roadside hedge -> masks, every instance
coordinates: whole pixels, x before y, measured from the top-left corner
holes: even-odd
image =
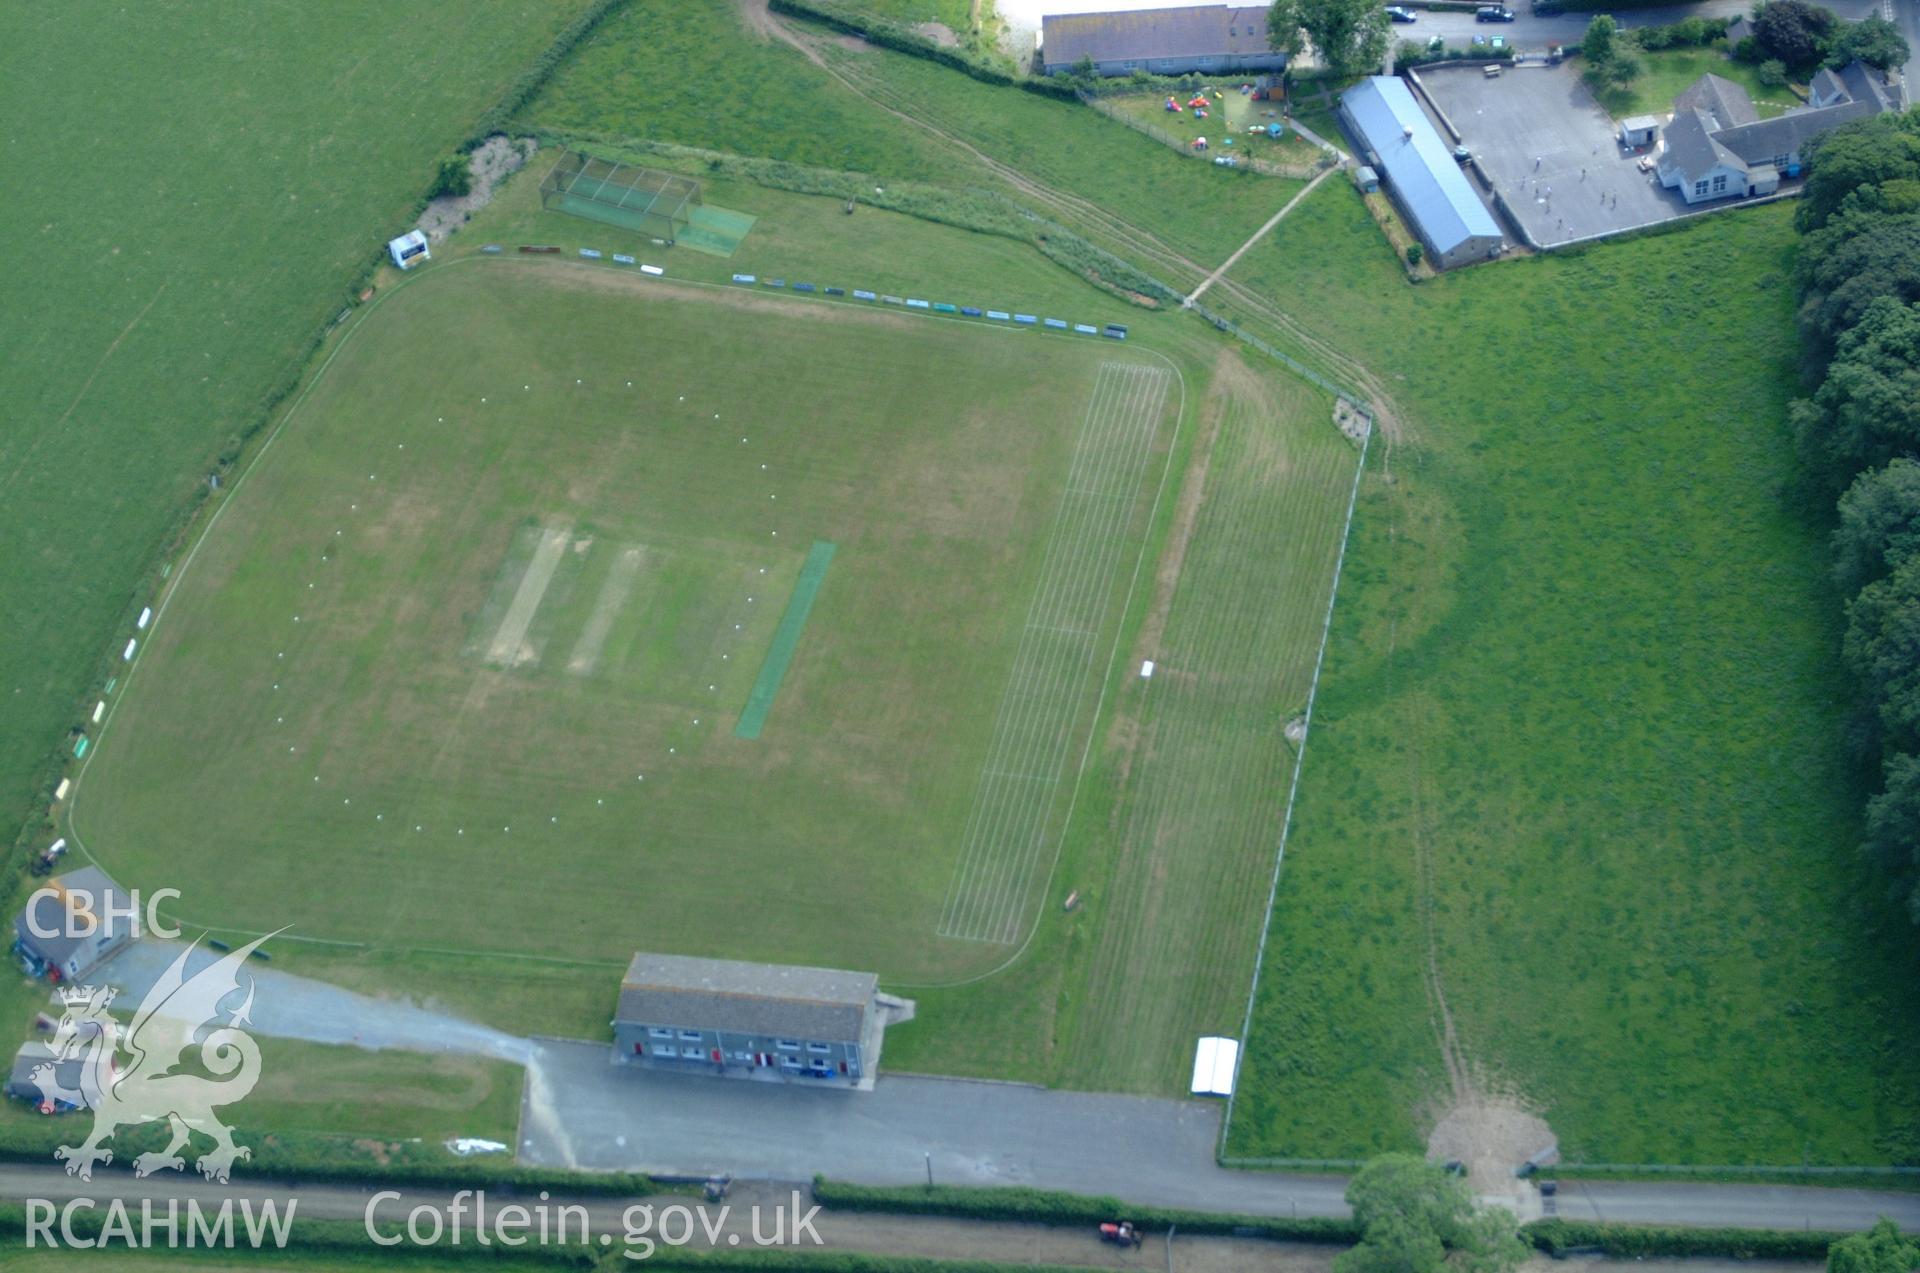
[[[663,1248],[648,1260],[645,1267],[664,1267],[671,1270],[719,1270],[761,1273],[1080,1273],[1084,1266],[1039,1265],[1024,1263],[1016,1265],[974,1260],[954,1260],[894,1255],[880,1256],[841,1251],[766,1249],[755,1251],[693,1251],[683,1248]]]
[[[1518,55],[1517,50],[1510,48],[1498,51],[1480,47],[1465,48],[1450,46],[1437,51],[1413,41],[1402,41],[1395,52],[1395,74],[1402,73],[1407,69],[1451,62],[1495,63],[1511,65]]]
[[[1548,1219],[1522,1225],[1521,1236],[1537,1249],[1558,1258],[1575,1251],[1599,1251],[1616,1258],[1709,1256],[1740,1259],[1825,1260],[1830,1246],[1847,1234],[1822,1230],[1768,1230],[1631,1225]]]
[[[1021,1187],[982,1188],[937,1186],[866,1186],[814,1177],[813,1199],[828,1209],[953,1216],[958,1218],[1057,1225],[1096,1224],[1125,1217],[1147,1232],[1162,1232],[1175,1227],[1184,1234],[1219,1234],[1299,1242],[1349,1244],[1358,1241],[1359,1231],[1351,1220],[1321,1217],[1282,1218],[1133,1205],[1109,1196],[1093,1196]]]
[[[462,1160],[453,1158],[437,1145],[418,1141],[378,1142],[379,1154],[358,1147],[368,1143],[365,1138],[263,1131],[242,1126],[235,1129],[237,1142],[251,1148],[252,1156],[235,1166],[235,1178],[346,1184],[389,1184],[432,1187],[544,1190],[579,1196],[641,1196],[657,1191],[654,1182],[644,1174],[585,1172],[524,1166],[500,1159]],[[9,1120],[0,1123],[0,1160],[52,1165],[54,1147],[79,1140],[89,1123],[84,1114],[64,1114],[24,1124]],[[108,1172],[128,1170],[138,1153],[163,1148],[169,1136],[164,1122],[121,1128],[111,1141],[114,1162],[97,1170]]]
[[[1181,1233],[1234,1235],[1280,1241],[1350,1244],[1359,1241],[1360,1231],[1350,1219],[1261,1217],[1131,1205],[1114,1198],[1026,1188],[977,1188],[942,1186],[883,1187],[858,1185],[814,1177],[813,1200],[830,1209],[942,1215],[973,1219],[1058,1225],[1093,1224],[1124,1217],[1151,1233],[1177,1226]],[[1547,1219],[1520,1226],[1521,1239],[1554,1258],[1595,1251],[1614,1258],[1705,1257],[1823,1261],[1831,1244],[1848,1235],[1836,1231],[1657,1226]]]

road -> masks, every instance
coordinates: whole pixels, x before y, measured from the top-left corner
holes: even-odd
[[[1550,16],[1535,16],[1524,0],[1515,3],[1516,21],[1503,24],[1479,24],[1472,13],[1431,13],[1420,9],[1416,23],[1394,25],[1395,40],[1426,40],[1437,33],[1452,45],[1465,44],[1475,35],[1503,34],[1510,44],[1524,51],[1542,51],[1549,42],[1576,43],[1594,14],[1590,12],[1567,12]],[[1623,10],[1615,15],[1622,25],[1632,27],[1669,24],[1691,17],[1733,17],[1751,11],[1751,0],[1704,0],[1697,4]],[[1920,48],[1912,29],[1916,5],[1910,0],[1821,0],[1830,9],[1852,21],[1876,12],[1886,17],[1891,7],[1907,25],[1909,42]]]
[[[1213,1160],[1220,1108],[1214,1103],[1056,1091],[1023,1085],[884,1075],[870,1094],[723,1079],[613,1065],[605,1046],[542,1040],[534,1064],[545,1080],[544,1094],[528,1094],[521,1159],[543,1165],[690,1175],[727,1172],[742,1178],[803,1179],[815,1174],[874,1184],[943,1183],[975,1186],[1024,1185],[1119,1197],[1129,1202],[1267,1215],[1338,1216],[1347,1214],[1343,1177],[1221,1169]],[[1883,1213],[1920,1230],[1920,1194],[1717,1182],[1567,1182],[1556,1202],[1563,1218],[1765,1228],[1864,1228]],[[1521,1210],[1538,1215],[1537,1194]]]

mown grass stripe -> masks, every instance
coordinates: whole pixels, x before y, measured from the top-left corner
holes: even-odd
[[[736,738],[758,739],[797,645],[803,628],[836,549],[833,542],[816,540],[812,545],[750,695],[734,731]]]

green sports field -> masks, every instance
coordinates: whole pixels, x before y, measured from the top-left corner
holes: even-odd
[[[621,961],[637,947],[871,967],[892,978],[944,978],[996,965],[1033,922],[1184,400],[1181,376],[1156,353],[1100,341],[653,282],[588,267],[475,259],[411,281],[387,296],[344,343],[185,562],[78,790],[72,825],[87,850],[131,886],[180,888],[189,921],[385,946]],[[749,702],[764,721],[738,730]]]

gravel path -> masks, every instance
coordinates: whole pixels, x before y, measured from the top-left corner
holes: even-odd
[[[396,1048],[431,1053],[452,1053],[527,1063],[534,1052],[529,1041],[404,1001],[377,998],[264,966],[255,957],[246,968],[257,984],[251,1015],[252,1030],[262,1035],[376,1049]],[[97,974],[99,979],[121,988],[120,1004],[136,1005],[186,945],[149,938],[139,941],[116,957]],[[220,956],[201,945],[187,963],[189,975],[207,967]]]

